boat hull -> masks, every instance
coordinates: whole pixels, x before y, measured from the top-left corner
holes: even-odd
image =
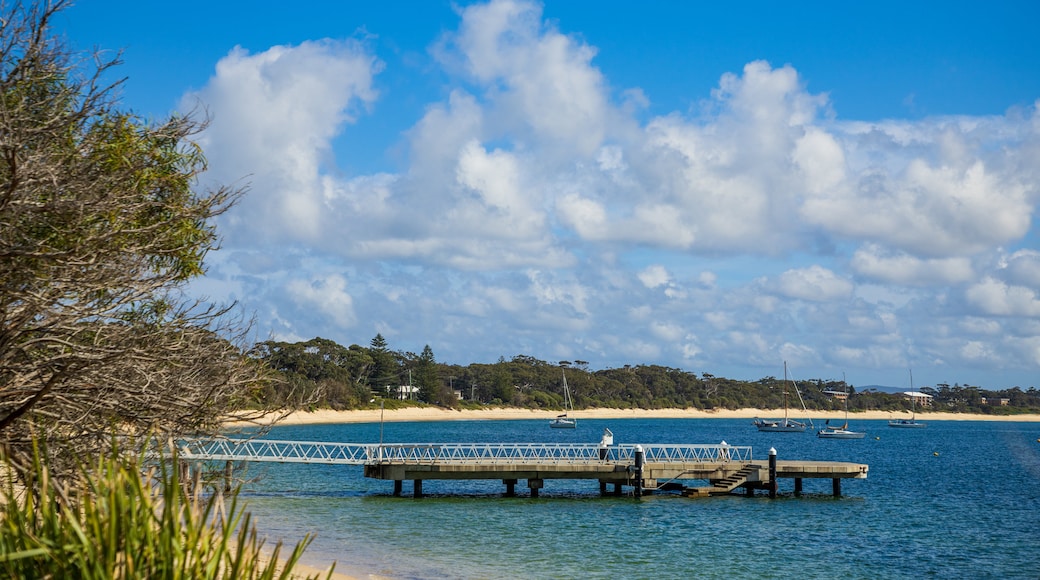
[[[844,430],[822,430],[817,433],[818,438],[837,439],[860,439],[864,438],[866,434],[863,432],[856,432]]]
[[[776,421],[758,420],[753,422],[759,432],[805,432],[806,426],[800,423],[791,421]]]
[[[572,429],[576,428],[576,420],[570,419],[555,419],[550,422],[550,428],[557,429]]]
[[[895,428],[925,428],[927,423],[918,422],[914,420],[892,420],[888,422],[888,426]]]

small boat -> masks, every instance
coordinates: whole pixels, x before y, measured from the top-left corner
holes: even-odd
[[[576,428],[576,419],[569,418],[566,413],[558,416],[550,421],[550,428],[559,429],[565,429],[563,428],[571,429]]]
[[[558,429],[572,429],[576,428],[576,419],[568,417],[568,412],[573,411],[573,408],[568,385],[567,385],[565,369],[570,363],[566,361],[561,361],[560,363],[563,374],[563,379],[562,383],[564,394],[564,406],[566,411],[550,421],[549,428]]]
[[[787,365],[785,361],[784,366],[784,388],[783,392],[784,416],[782,420],[760,419],[756,418],[752,423],[759,431],[766,432],[804,432],[808,426],[804,423],[793,420],[788,417]],[[800,399],[801,397],[795,383],[794,387]],[[804,401],[802,401],[803,409],[804,411]]]
[[[865,433],[852,431],[848,429],[848,424],[847,422],[840,427],[836,427],[827,425],[817,433],[818,438],[841,439],[861,439],[865,437]]]
[[[914,392],[913,387],[912,370],[910,373],[910,385],[911,389],[908,394],[911,400],[912,408],[912,417],[909,419],[894,419],[888,421],[888,426],[896,428],[925,428],[927,424],[916,420],[916,398],[917,393]]]
[[[865,437],[865,432],[859,432],[848,430],[848,392],[847,385],[843,375],[843,383],[845,387],[845,392],[846,396],[844,401],[845,413],[845,419],[844,423],[841,427],[829,426],[829,420],[825,423],[825,427],[816,433],[819,438],[838,439],[861,439]]]

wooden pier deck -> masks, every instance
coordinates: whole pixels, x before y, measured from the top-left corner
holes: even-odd
[[[404,481],[412,480],[414,497],[422,497],[422,482],[428,480],[501,480],[507,495],[515,495],[515,485],[524,479],[532,497],[537,497],[546,479],[598,480],[600,492],[606,494],[610,485],[618,496],[628,486],[636,496],[660,490],[679,491],[692,498],[734,493],[740,488],[749,496],[757,490],[765,490],[775,497],[779,479],[793,479],[795,495],[801,493],[803,479],[831,479],[833,495],[841,495],[841,479],[866,479],[869,469],[865,464],[826,461],[778,460],[773,448],[766,459],[753,459],[752,447],[727,445],[596,445],[455,443],[447,444],[362,444],[251,440],[214,439],[186,441],[181,444],[180,458],[190,460],[227,460],[229,471],[232,461],[255,461],[363,465],[364,477],[394,481],[394,495],[401,495]]]

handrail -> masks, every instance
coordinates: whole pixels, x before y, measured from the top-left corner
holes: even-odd
[[[637,450],[641,449],[647,463],[670,463],[752,461],[752,447],[723,444],[699,445],[674,444],[618,445],[607,448],[605,458],[599,454],[605,449],[596,444],[504,443],[405,443],[371,444],[290,441],[252,439],[191,439],[180,441],[180,455],[182,459],[342,464],[357,465],[388,463],[422,464],[453,463],[515,464],[530,463],[581,464],[608,462],[633,463]]]

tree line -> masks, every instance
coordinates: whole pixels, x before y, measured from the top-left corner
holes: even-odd
[[[785,395],[791,408],[801,408],[801,401],[811,410],[844,410],[844,403],[833,393],[849,392],[849,411],[873,410],[894,411],[908,410],[911,404],[903,395],[856,387],[839,380],[819,379],[788,381],[771,375],[752,382],[657,365],[627,365],[622,368],[591,370],[587,361],[546,361],[524,354],[492,363],[448,364],[438,363],[429,344],[419,354],[391,349],[380,333],[366,346],[353,344],[347,348],[323,337],[297,343],[267,341],[256,344],[251,355],[264,363],[281,378],[265,386],[264,402],[269,405],[299,406],[303,401],[311,401],[311,406],[345,410],[367,408],[378,403],[409,401],[451,408],[473,408],[487,405],[553,410],[562,410],[564,372],[575,408],[663,409],[668,408],[712,409],[783,408]],[[918,389],[933,397],[932,410],[989,414],[1010,414],[1040,411],[1040,390],[1020,388],[988,390],[975,386],[942,384]]]

